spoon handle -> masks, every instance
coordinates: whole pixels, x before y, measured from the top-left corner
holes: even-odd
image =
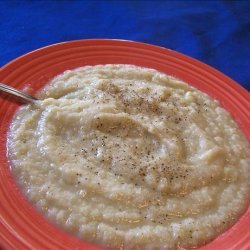
[[[26,102],[29,102],[34,103],[37,99],[34,97],[22,91],[20,91],[7,85],[0,83],[0,90],[16,96],[20,98]]]

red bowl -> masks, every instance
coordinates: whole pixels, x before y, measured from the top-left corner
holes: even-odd
[[[249,119],[250,115],[249,102],[249,93],[239,85],[229,78],[211,67],[189,57],[167,49],[147,44],[129,41],[97,39],[95,40],[83,40],[67,42],[48,46],[24,55],[9,63],[0,69],[0,82],[8,84],[19,89],[27,89],[33,95],[52,78],[66,70],[88,65],[105,64],[132,64],[156,69],[178,78],[208,94],[219,101],[224,108],[230,112],[249,141],[250,138]],[[7,132],[12,118],[19,105],[11,101],[13,99],[0,94],[0,153],[0,198],[1,202],[0,209],[0,245],[6,249],[101,249],[66,233],[49,222],[33,208],[20,191],[11,174],[6,154],[6,148]],[[250,219],[250,205],[248,209],[235,225],[210,243],[199,249],[206,250],[232,249],[237,250],[250,249],[250,233],[249,229]]]

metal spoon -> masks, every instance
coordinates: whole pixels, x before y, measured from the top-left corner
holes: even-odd
[[[23,101],[28,102],[34,103],[38,99],[22,91],[16,89],[4,84],[0,83],[0,90],[16,96],[22,99]]]

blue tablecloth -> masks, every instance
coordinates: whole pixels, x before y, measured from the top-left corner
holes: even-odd
[[[111,38],[135,40],[162,46],[176,50],[202,61],[218,69],[245,87],[250,91],[250,70],[249,66],[250,52],[250,1],[121,1],[4,1],[0,1],[0,67],[11,60],[27,52],[49,44],[71,40],[89,38]]]

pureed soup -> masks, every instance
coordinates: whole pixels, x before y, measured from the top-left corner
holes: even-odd
[[[143,68],[130,65],[99,65],[84,67],[67,71],[53,79],[44,89],[40,95],[43,100],[23,107],[17,112],[10,128],[8,144],[9,157],[12,163],[12,171],[30,201],[47,217],[61,227],[84,240],[97,243],[107,248],[142,249],[176,249],[180,247],[189,248],[207,243],[231,226],[245,210],[249,201],[250,181],[249,144],[227,111],[220,107],[219,103],[203,93],[181,81],[152,69]]]

